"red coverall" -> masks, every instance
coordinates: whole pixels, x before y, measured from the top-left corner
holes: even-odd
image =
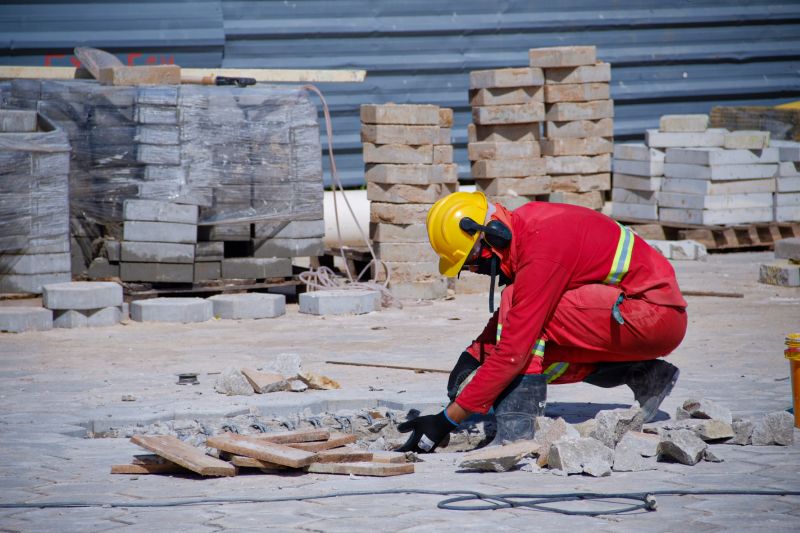
[[[580,382],[595,369],[596,363],[646,360],[666,356],[678,346],[684,337],[687,323],[686,306],[670,263],[642,239],[603,214],[579,206],[539,202],[531,202],[511,212],[499,205],[493,217],[505,224],[512,230],[512,243],[507,250],[493,250],[501,259],[500,268],[514,282],[504,289],[499,310],[495,312],[482,333],[466,351],[483,362],[475,376],[456,399],[456,403],[468,411],[486,413],[500,394],[518,374],[546,373],[551,384]],[[624,322],[622,326],[612,315],[612,309],[622,293],[624,299],[618,308]]]

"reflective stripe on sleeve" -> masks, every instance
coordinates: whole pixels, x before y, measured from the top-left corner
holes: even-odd
[[[546,376],[547,384],[551,383],[563,375],[569,367],[569,363],[563,362],[560,362],[549,365],[548,368],[542,374]]]
[[[605,278],[604,283],[612,285],[618,284],[629,270],[634,243],[634,234],[632,230],[625,226],[618,224],[620,228],[620,235],[613,261],[609,274]]]

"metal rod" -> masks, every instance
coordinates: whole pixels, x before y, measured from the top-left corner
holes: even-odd
[[[429,372],[434,373],[444,373],[449,374],[450,370],[435,369],[415,367],[379,364],[371,363],[364,363],[340,361],[324,361],[329,364],[352,366],[367,367],[384,368],[402,370],[410,370],[419,373]]]

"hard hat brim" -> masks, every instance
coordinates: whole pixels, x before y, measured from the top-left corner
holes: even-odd
[[[480,233],[476,233],[472,238],[472,245],[466,254],[463,255],[457,262],[453,262],[445,258],[440,256],[439,267],[440,274],[441,274],[447,277],[456,277],[461,270],[474,246],[480,236]]]

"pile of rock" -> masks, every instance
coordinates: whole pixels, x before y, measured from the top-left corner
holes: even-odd
[[[263,394],[282,391],[301,392],[311,389],[324,390],[329,390],[342,388],[337,382],[325,376],[303,369],[300,357],[294,354],[280,354],[271,361],[257,369],[246,368],[240,369],[232,367],[226,368],[216,380],[214,388],[218,393],[231,396],[236,395],[242,395]]]
[[[790,445],[793,441],[793,416],[784,411],[770,413],[754,421],[733,417],[728,409],[707,399],[689,399],[679,408],[675,420],[644,425],[640,407],[600,411],[595,418],[573,426],[561,419],[537,418],[535,438],[526,445],[519,443],[484,449],[467,455],[461,464],[461,468],[496,471],[509,470],[525,457],[536,455],[524,468],[536,470],[545,466],[563,475],[584,473],[593,476],[608,476],[613,471],[624,472],[658,469],[658,462],[675,462],[691,466],[701,461],[722,462],[720,458],[709,449],[709,444],[766,445]]]

